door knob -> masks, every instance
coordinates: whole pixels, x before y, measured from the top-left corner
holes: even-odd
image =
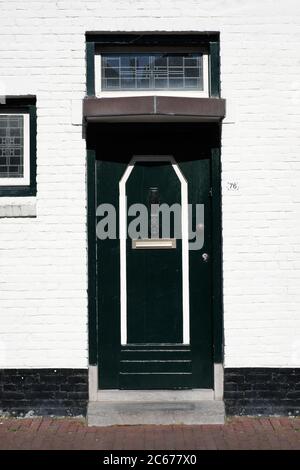
[[[209,254],[207,253],[203,253],[202,256],[203,261],[206,262],[209,260]]]

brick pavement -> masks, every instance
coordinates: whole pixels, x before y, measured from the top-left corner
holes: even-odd
[[[164,449],[168,450],[185,449],[201,449],[205,450],[224,449],[300,449],[300,418],[259,418],[235,417],[227,420],[226,425],[180,426],[123,426],[101,427],[88,427],[84,419],[72,418],[33,418],[29,419],[1,418],[0,423],[0,449],[32,449],[36,450],[43,449],[47,450],[74,449],[134,450],[142,449],[149,450]]]

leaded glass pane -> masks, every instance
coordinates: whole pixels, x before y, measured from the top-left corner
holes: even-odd
[[[167,89],[172,90],[203,90],[203,59],[202,54],[197,53],[175,54],[140,54],[102,54],[101,73],[103,91],[114,90],[163,90]]]
[[[0,178],[16,178],[23,177],[24,173],[23,162],[24,158],[24,143],[23,139],[24,125],[24,120],[22,115],[0,115]]]

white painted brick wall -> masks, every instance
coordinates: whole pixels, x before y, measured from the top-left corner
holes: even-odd
[[[0,78],[7,94],[37,94],[38,132],[37,136],[38,192],[36,203],[37,218],[0,218],[0,367],[87,367],[87,289],[85,161],[85,144],[75,105],[85,95],[85,31],[221,31],[222,96],[227,99],[228,117],[224,123],[222,141],[223,181],[224,298],[226,367],[259,366],[300,366],[300,165],[299,161],[300,141],[300,3],[296,0],[201,0],[73,0],[66,1],[0,0]],[[230,183],[237,183],[238,190],[231,189]]]

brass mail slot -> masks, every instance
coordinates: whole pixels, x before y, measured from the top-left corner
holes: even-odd
[[[132,240],[132,248],[135,249],[172,249],[176,248],[176,239],[153,239],[149,238],[151,239],[144,239]]]

